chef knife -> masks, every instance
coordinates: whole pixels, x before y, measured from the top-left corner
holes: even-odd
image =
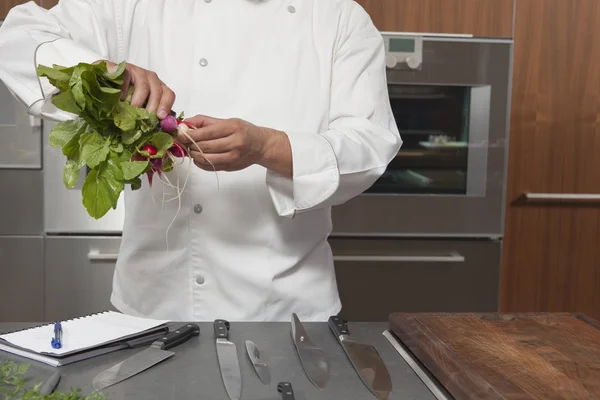
[[[245,343],[248,356],[253,366],[261,381],[267,386],[270,382],[270,375],[267,363],[261,355],[261,353],[256,344],[249,340],[248,339]]]
[[[229,335],[230,323],[222,319],[218,319],[214,321],[214,329],[216,340],[216,347],[220,370],[224,385],[228,395],[233,400],[239,400],[241,396],[242,382],[241,373],[235,344],[229,341]]]
[[[315,345],[308,336],[307,332],[301,323],[296,313],[292,313],[291,334],[296,348],[306,375],[313,384],[320,389],[324,389],[328,383],[329,377],[329,366],[327,358],[323,350]]]
[[[167,350],[185,342],[192,337],[200,335],[200,329],[198,325],[194,324],[186,324],[166,334],[162,337],[154,341],[150,347],[102,372],[95,377],[92,384],[93,388],[97,390],[101,390],[131,377],[171,357],[174,353]]]
[[[277,389],[281,396],[281,400],[295,400],[295,397],[292,386],[290,382],[281,382],[277,384]]]
[[[382,400],[387,400],[392,392],[392,386],[390,377],[388,371],[379,354],[373,346],[361,343],[352,339],[350,335],[347,323],[337,316],[333,316],[329,318],[329,326],[344,350],[351,363],[363,382],[375,396]]]

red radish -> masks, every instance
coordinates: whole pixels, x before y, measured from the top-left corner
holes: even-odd
[[[186,121],[182,121],[182,123],[186,125],[190,128],[194,129],[195,127],[190,123]]]
[[[132,161],[145,161],[148,159],[142,155],[143,154],[137,153],[132,156]]]
[[[179,158],[185,157],[185,152],[183,148],[179,144],[175,142],[171,148],[169,150],[172,155]]]
[[[142,150],[146,152],[151,156],[153,156],[157,154],[157,150],[155,146],[148,144],[143,147]]]
[[[176,131],[177,129],[178,123],[177,119],[173,116],[169,115],[161,121],[160,125],[163,131],[167,132],[168,133],[172,133]]]

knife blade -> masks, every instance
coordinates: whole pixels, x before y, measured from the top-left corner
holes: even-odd
[[[174,353],[167,350],[185,342],[192,337],[200,335],[200,327],[196,324],[185,324],[154,341],[149,348],[138,353],[111,367],[97,375],[93,380],[92,385],[95,390],[101,390],[131,377],[171,357]]]
[[[329,377],[329,365],[328,360],[323,350],[315,345],[308,336],[307,332],[298,317],[296,313],[293,313],[291,323],[291,333],[293,341],[305,372],[310,381],[319,389],[324,389],[328,383]]]
[[[281,400],[295,400],[295,396],[294,393],[293,388],[290,382],[281,382],[277,384],[277,389],[281,396]]]
[[[351,338],[347,322],[336,316],[329,317],[329,325],[333,333],[337,339],[358,375],[367,388],[378,398],[382,400],[387,400],[392,392],[392,385],[389,373],[379,354],[373,346],[361,343]]]
[[[261,353],[256,344],[249,340],[248,339],[245,343],[248,356],[253,366],[261,381],[267,386],[270,382],[270,375],[267,363],[261,355]]]
[[[214,331],[216,339],[216,347],[220,370],[223,382],[228,396],[233,400],[239,400],[241,396],[242,382],[240,367],[237,354],[237,350],[235,344],[229,340],[229,335],[230,323],[222,319],[218,319],[214,321]]]

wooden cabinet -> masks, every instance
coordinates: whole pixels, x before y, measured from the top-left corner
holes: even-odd
[[[30,0],[0,0],[0,21],[5,19],[10,9],[17,5],[23,4],[28,2]],[[59,0],[35,0],[36,3],[41,5],[46,8],[50,8],[57,4]]]
[[[472,34],[476,36],[491,37],[513,37],[513,22],[514,0],[357,0],[370,15],[378,29],[382,31],[393,31],[437,33]]]
[[[600,319],[600,67],[600,3],[596,0],[517,0],[516,15],[514,73],[508,176],[507,207],[501,288],[501,310],[507,312],[557,311],[580,312]],[[534,193],[534,198],[525,198],[524,193]],[[579,200],[582,194],[594,195]]]
[[[41,0],[41,3],[43,7],[49,9],[56,5],[56,3],[57,5],[59,0]]]

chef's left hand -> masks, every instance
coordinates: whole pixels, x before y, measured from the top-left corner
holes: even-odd
[[[259,127],[241,119],[221,119],[200,115],[184,120],[195,127],[190,129],[188,133],[190,138],[180,134],[177,140],[189,149],[191,156],[197,166],[203,169],[212,171],[213,169],[225,171],[234,171],[241,170],[259,162],[263,158],[269,136],[269,129]],[[198,146],[202,151],[198,151]]]

